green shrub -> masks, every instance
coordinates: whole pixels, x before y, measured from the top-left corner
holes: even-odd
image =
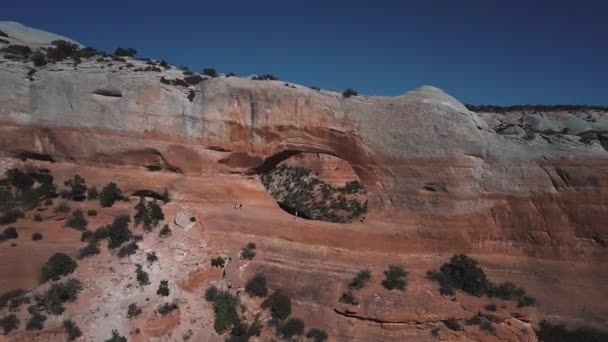
[[[39,312],[38,308],[33,305],[27,308],[30,314],[30,318],[28,320],[26,324],[26,330],[31,331],[38,331],[43,329],[44,328],[44,324],[47,319],[47,316]]]
[[[608,332],[585,327],[579,328],[572,330],[567,329],[563,324],[552,324],[544,320],[539,325],[539,329],[537,332],[538,341],[555,342],[593,342],[608,341]]]
[[[171,229],[169,228],[168,224],[165,224],[162,229],[161,229],[159,233],[159,237],[164,237],[170,234],[171,233]]]
[[[72,341],[76,339],[81,336],[82,336],[82,332],[76,324],[76,323],[69,319],[63,322],[63,326],[68,336],[68,341]]]
[[[117,330],[112,330],[112,334],[111,338],[108,339],[104,342],[127,342],[127,338],[124,337],[119,334]]]
[[[124,245],[118,250],[117,255],[120,259],[121,258],[135,254],[139,247],[135,241],[130,242],[125,245]]]
[[[251,260],[255,257],[256,253],[255,251],[256,247],[255,243],[250,242],[241,250],[240,255],[240,256],[242,259]]]
[[[236,313],[237,299],[233,295],[226,291],[220,291],[213,286],[206,290],[205,295],[205,300],[213,302],[215,318],[214,323],[214,330],[221,335],[240,321],[237,312]]]
[[[63,185],[70,187],[68,194],[69,198],[76,201],[80,201],[86,199],[86,194],[87,190],[86,183],[85,179],[79,176],[80,175],[75,175],[73,179],[66,180]]]
[[[480,324],[479,325],[481,330],[487,331],[491,333],[493,333],[495,332],[495,328],[491,321],[488,320],[484,318],[485,319],[482,319]]]
[[[465,321],[465,324],[470,326],[471,325],[480,325],[481,323],[481,318],[477,315],[475,315]]]
[[[371,271],[370,271],[366,269],[359,272],[358,273],[353,279],[349,285],[349,287],[353,290],[358,290],[364,287],[371,279]]]
[[[156,200],[150,202],[146,202],[143,197],[140,197],[140,201],[138,203],[135,207],[136,212],[134,216],[135,225],[143,224],[144,230],[150,231],[159,224],[160,221],[164,220],[164,215],[161,209]]]
[[[306,335],[307,338],[313,340],[313,342],[323,342],[327,341],[328,337],[328,334],[323,330],[315,328],[311,328]]]
[[[168,282],[167,280],[161,280],[157,291],[157,294],[161,296],[169,296],[170,292]]]
[[[26,295],[27,297],[27,291],[26,291],[22,289],[16,289],[1,294],[0,297],[0,310],[4,309],[10,302],[10,306],[12,307],[14,306],[13,302],[21,303],[24,301],[22,300]]]
[[[48,260],[41,270],[41,281],[45,282],[49,280],[58,280],[62,276],[64,276],[73,273],[77,267],[77,263],[71,257],[64,253],[57,253],[52,256]]]
[[[122,198],[122,192],[115,183],[111,182],[105,186],[99,194],[100,203],[102,207],[111,207],[114,203]]]
[[[60,213],[68,213],[71,209],[68,203],[66,202],[62,202],[55,208],[55,212]]]
[[[88,223],[82,211],[83,210],[78,209],[73,212],[71,217],[67,219],[66,226],[82,231],[86,230],[87,225]]]
[[[9,184],[17,190],[22,191],[29,189],[33,186],[35,182],[35,178],[31,176],[16,168],[15,168],[5,170],[5,175]]]
[[[344,98],[348,98],[352,96],[358,96],[358,93],[354,90],[350,88],[347,88],[342,94]]]
[[[178,305],[174,302],[172,303],[165,303],[158,307],[157,311],[162,315],[164,316],[177,309],[178,307]]]
[[[5,335],[7,335],[12,331],[18,328],[19,324],[19,320],[15,314],[11,314],[11,315],[4,316],[0,321],[0,326],[3,330]]]
[[[21,194],[20,199],[21,204],[26,211],[32,209],[36,207],[40,204],[41,198],[40,200],[40,196],[38,193],[35,189],[26,189],[28,190],[24,190]]]
[[[12,209],[5,211],[3,215],[0,216],[0,225],[4,225],[14,223],[19,219],[24,217],[24,213],[20,210],[16,209]]]
[[[310,89],[317,91],[318,91],[322,90],[320,88],[315,86],[311,86]]]
[[[130,221],[130,217],[125,215],[116,218],[113,222],[108,228],[108,248],[113,249],[120,247],[124,243],[128,241],[132,238],[132,232],[129,230],[128,225]]]
[[[347,291],[342,294],[339,300],[342,303],[353,305],[357,305],[360,303],[359,302],[356,297],[355,297],[351,291]]]
[[[303,334],[305,326],[303,321],[298,318],[291,318],[284,323],[284,324],[279,327],[278,331],[280,335],[284,338],[290,339]]]
[[[47,64],[47,60],[45,55],[39,51],[36,51],[31,57],[32,62],[33,62],[35,67],[41,67]]]
[[[88,242],[86,246],[79,250],[78,259],[82,259],[89,256],[96,255],[100,253],[99,244],[99,240],[93,237],[88,240]]]
[[[37,297],[38,304],[47,312],[53,315],[61,315],[65,310],[63,303],[75,301],[83,288],[82,284],[79,280],[72,278],[62,282],[53,283],[49,289],[43,294]]]
[[[214,68],[204,68],[202,71],[203,74],[209,76],[213,78],[219,76]]]
[[[132,318],[139,316],[142,312],[142,309],[138,307],[135,303],[131,303],[128,307],[127,314],[127,318],[131,319]]]
[[[33,233],[32,236],[32,240],[34,241],[38,241],[43,239],[43,235],[39,233]]]
[[[140,286],[145,286],[150,284],[149,277],[148,273],[144,271],[141,265],[137,264],[136,265],[136,278]]]
[[[90,200],[94,200],[98,199],[99,195],[97,188],[94,186],[93,186],[89,188],[87,192],[87,199]]]
[[[18,239],[18,233],[14,227],[8,227],[3,230],[2,234],[0,234],[0,240]]]
[[[37,213],[37,214],[34,215],[34,221],[38,222],[42,222],[43,220],[43,219],[42,215],[41,215]]]
[[[257,76],[252,77],[252,80],[278,80],[278,78],[273,75],[269,74],[263,74],[265,75]]]
[[[219,256],[211,260],[211,263],[212,267],[224,267],[225,263],[225,259]]]
[[[118,47],[114,52],[113,54],[116,56],[127,57],[134,57],[136,54],[137,56],[137,50],[132,48],[124,48]]]
[[[278,320],[283,320],[288,317],[291,313],[291,299],[281,290],[277,290],[262,303],[262,308],[266,309],[269,308],[273,317]]]
[[[382,281],[382,285],[389,290],[397,289],[403,291],[404,291],[407,284],[407,278],[408,272],[404,270],[403,266],[395,265],[389,265],[389,269],[384,272],[386,278]]]
[[[147,253],[146,254],[146,258],[149,263],[157,262],[158,258],[155,252],[149,252]]]
[[[268,293],[267,284],[265,276],[261,273],[257,273],[251,278],[247,282],[245,286],[245,291],[253,296],[262,297],[266,297]]]
[[[97,216],[97,210],[93,209],[89,209],[88,211],[87,209],[87,215],[90,216]]]
[[[457,331],[461,330],[461,327],[457,320],[453,317],[451,317],[443,321],[443,322],[445,325],[447,327],[452,330]]]

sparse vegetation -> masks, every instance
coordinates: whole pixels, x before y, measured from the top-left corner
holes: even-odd
[[[213,68],[204,68],[202,71],[203,74],[213,78],[217,77],[218,75],[215,69]]]
[[[256,253],[255,251],[256,247],[255,243],[250,242],[241,250],[240,255],[241,258],[247,260],[251,260],[255,257]]]
[[[148,272],[144,271],[142,266],[138,264],[136,264],[136,278],[140,286],[145,286],[150,284]]]
[[[470,326],[471,325],[477,325],[481,324],[481,319],[478,315],[474,315],[465,321],[465,324]]]
[[[6,227],[0,235],[0,241],[2,241],[12,239],[17,239],[18,237],[18,233],[14,227],[8,227],[7,229]]]
[[[305,324],[301,319],[297,318],[291,318],[282,325],[278,327],[278,332],[282,337],[287,339],[291,339],[304,333]]]
[[[45,282],[49,280],[57,280],[61,277],[72,273],[77,267],[77,263],[71,257],[64,253],[57,253],[52,256],[48,260],[41,270],[41,281]]]
[[[352,96],[358,96],[358,93],[354,90],[350,88],[347,88],[342,94],[344,98],[348,98]]]
[[[493,333],[495,332],[495,328],[492,322],[487,319],[483,318],[482,317],[481,322],[479,325],[481,330],[483,330]]]
[[[311,86],[310,89],[317,91],[318,91],[322,90],[320,88],[315,86]]]
[[[140,201],[135,207],[136,212],[134,216],[135,225],[138,226],[142,224],[145,230],[150,231],[154,228],[157,227],[160,221],[164,220],[164,214],[161,209],[156,200],[146,202],[143,197],[140,197]]]
[[[65,192],[65,197],[75,201],[81,201],[86,199],[86,194],[87,190],[86,183],[85,179],[79,176],[80,175],[75,175],[73,179],[68,179],[63,184],[71,189],[66,193]]]
[[[79,250],[79,254],[77,258],[82,259],[89,256],[96,255],[100,253],[99,244],[99,240],[93,237],[92,237],[90,238],[89,238],[86,246]],[[85,233],[84,231],[83,234]]]
[[[136,252],[139,248],[136,242],[132,241],[123,246],[118,250],[117,255],[120,259],[121,258],[135,254]]]
[[[236,309],[238,299],[228,292],[226,291],[221,291],[214,287],[211,287],[206,290],[205,295],[206,300],[213,303],[214,313],[215,313],[214,330],[221,335],[229,329],[240,322]]]
[[[149,263],[153,263],[157,261],[158,259],[158,258],[155,252],[153,251],[151,252],[146,253],[146,258]]]
[[[460,325],[457,320],[453,317],[452,317],[443,321],[444,325],[450,329],[456,331],[458,331],[462,329]]]
[[[71,209],[68,203],[64,201],[65,202],[61,202],[55,209],[55,212],[60,213],[68,213]]]
[[[37,214],[34,215],[34,221],[38,222],[42,222],[43,220],[43,219],[42,215],[37,213]]]
[[[93,186],[89,188],[87,192],[87,199],[90,200],[94,200],[98,199],[99,195],[97,188],[94,186]]]
[[[131,303],[128,307],[127,314],[127,318],[132,319],[130,318],[134,318],[138,316],[142,313],[142,309],[137,306],[137,304],[133,303]]]
[[[102,207],[112,207],[114,203],[122,198],[122,192],[114,182],[111,182],[105,186],[99,194],[100,203]]]
[[[137,50],[136,50],[132,48],[123,48],[119,47],[114,51],[114,55],[116,56],[127,57],[133,57],[137,55]]]
[[[63,326],[68,336],[68,341],[72,341],[77,339],[78,337],[82,336],[82,333],[79,327],[70,319],[63,321]]]
[[[357,275],[353,279],[349,285],[348,285],[350,289],[354,290],[358,290],[364,287],[371,279],[371,271],[370,271],[366,269],[357,273]]]
[[[28,301],[23,298],[27,298],[27,291],[20,289],[16,289],[0,294],[0,310],[4,309],[7,305],[12,308],[15,307],[19,307],[22,303]]]
[[[5,335],[7,335],[12,331],[18,328],[19,324],[19,320],[15,314],[10,314],[0,319],[0,326],[3,330]]]
[[[484,105],[465,104],[468,110],[476,112],[484,112],[503,113],[515,111],[549,112],[560,111],[586,111],[591,110],[604,111],[608,111],[608,106],[577,105],[522,105],[506,106]]]
[[[132,237],[132,232],[129,230],[128,225],[130,221],[130,217],[125,215],[116,218],[113,222],[108,228],[108,248],[113,249],[120,247],[124,243],[128,242]]]
[[[32,240],[34,241],[38,241],[43,239],[43,235],[40,233],[33,233],[32,236]]]
[[[39,311],[37,306],[33,305],[29,307],[28,308],[28,312],[30,313],[30,317],[27,322],[26,325],[26,330],[31,331],[38,331],[43,329],[44,328],[44,324],[47,319],[47,316],[43,314]]]
[[[277,320],[281,321],[288,317],[291,313],[291,299],[281,290],[277,290],[265,300],[262,304],[262,308],[271,310],[272,317]]]
[[[391,290],[395,289],[399,290],[404,291],[407,284],[407,277],[408,273],[402,266],[398,265],[389,265],[388,269],[384,272],[385,276],[385,280],[382,281],[382,284],[386,289]]]
[[[46,65],[47,64],[47,60],[45,55],[39,51],[38,51],[33,54],[32,53],[31,59],[35,67],[41,67]]]
[[[82,231],[86,230],[88,222],[87,221],[83,214],[82,210],[78,209],[73,212],[71,217],[67,219],[66,226]]]
[[[90,216],[97,216],[97,210],[93,209],[89,209],[88,211],[87,209],[87,215]]]
[[[354,296],[352,292],[350,290],[345,292],[341,295],[341,296],[339,300],[342,303],[352,305],[358,305],[359,303],[358,299]]]
[[[584,327],[571,330],[567,329],[563,324],[552,324],[544,320],[540,324],[537,333],[539,341],[552,342],[595,342],[608,341],[608,332],[599,330],[592,328],[588,328]]]
[[[261,273],[257,273],[251,278],[247,282],[245,286],[245,291],[252,296],[262,297],[266,297],[268,293],[267,284],[265,276]]]
[[[157,291],[157,294],[161,296],[169,296],[170,292],[168,282],[167,280],[161,280]]]
[[[273,75],[269,74],[266,74],[258,76],[254,76],[253,75],[252,80],[279,80]]]
[[[159,237],[164,237],[170,234],[171,233],[171,229],[169,228],[168,224],[165,224],[162,229],[161,229],[159,233]]]
[[[178,305],[174,302],[170,303],[165,303],[158,307],[157,312],[164,316],[177,309],[178,307]]]

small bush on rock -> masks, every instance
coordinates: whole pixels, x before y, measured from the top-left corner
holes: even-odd
[[[122,198],[122,192],[115,183],[111,182],[105,186],[99,194],[100,203],[102,207],[111,207],[114,203]]]
[[[72,341],[75,340],[81,336],[82,336],[82,332],[76,324],[76,323],[69,319],[63,322],[63,326],[68,336],[68,341]]]
[[[4,317],[0,319],[0,326],[3,330],[5,335],[7,335],[12,331],[18,328],[19,324],[19,320],[15,314],[11,314],[11,315],[4,316]]]
[[[41,271],[41,279],[43,283],[49,280],[57,280],[61,277],[72,273],[77,267],[77,263],[71,257],[64,253],[57,253],[51,256],[47,262],[43,267]]]
[[[104,342],[125,342],[129,341],[124,337],[119,334],[117,330],[114,330],[113,329],[111,338],[108,339]]]
[[[145,286],[150,284],[149,277],[148,273],[144,271],[141,265],[137,264],[136,265],[136,278],[140,286]]]
[[[34,241],[38,241],[43,239],[43,238],[42,234],[38,233],[34,233],[33,235],[32,233],[32,240]]]
[[[358,96],[358,93],[354,90],[350,88],[346,89],[342,94],[344,98],[348,98],[352,96]]]
[[[142,309],[138,307],[135,303],[131,303],[128,307],[127,314],[127,318],[132,319],[130,318],[134,318],[138,316],[142,313]]]
[[[78,209],[73,212],[71,217],[67,220],[66,225],[67,226],[74,229],[82,231],[86,230],[87,225],[88,223],[82,211],[83,210]]]
[[[281,290],[277,290],[262,303],[262,308],[266,309],[269,308],[273,317],[278,320],[283,320],[288,317],[291,313],[291,299]]]
[[[382,284],[386,289],[391,290],[396,289],[404,291],[407,284],[407,278],[408,272],[404,270],[403,266],[395,265],[389,265],[389,268],[384,272],[386,277]]]
[[[169,296],[170,292],[168,282],[167,280],[161,280],[160,283],[159,287],[157,291],[157,294],[161,296]]]
[[[253,296],[262,297],[266,297],[268,293],[267,284],[266,279],[263,274],[257,272],[252,278],[248,280],[245,286],[245,291]]]
[[[303,334],[305,326],[303,321],[298,318],[291,318],[284,323],[284,324],[279,327],[278,332],[283,338],[290,339]]]
[[[452,317],[445,320],[442,322],[446,325],[445,326],[452,330],[457,331],[461,330],[461,327],[457,320],[453,317]]]
[[[327,341],[328,337],[328,334],[323,330],[316,328],[311,328],[306,335],[307,338],[313,340],[313,342],[323,342]]]
[[[178,307],[178,305],[177,304],[173,302],[174,303],[165,303],[160,306],[159,307],[157,311],[162,315],[164,316],[177,309]]]
[[[349,285],[349,289],[350,288],[354,290],[358,290],[364,287],[371,279],[371,271],[370,271],[366,269],[359,272]]]

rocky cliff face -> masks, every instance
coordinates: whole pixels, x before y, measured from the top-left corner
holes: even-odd
[[[307,152],[330,155],[348,162],[368,191],[368,222],[357,227],[348,241],[318,241],[312,237],[298,237],[307,243],[331,246],[359,253],[445,253],[463,252],[520,259],[532,263],[542,260],[580,262],[590,266],[608,260],[608,157],[607,147],[608,113],[602,111],[479,113],[469,111],[462,103],[439,89],[426,86],[397,97],[343,96],[332,91],[318,91],[284,82],[222,76],[180,85],[160,81],[187,78],[181,70],[127,57],[123,60],[95,56],[76,64],[67,60],[35,68],[32,62],[5,58],[0,52],[0,153],[6,158],[29,159],[95,168],[128,169],[155,178],[153,171],[181,174],[184,178],[217,175],[253,175],[265,172],[298,153]],[[384,327],[391,322],[413,322],[421,318],[403,317],[368,301],[362,311],[376,318],[367,323]],[[368,326],[354,334],[370,334],[370,340],[391,339],[399,334],[382,335]],[[597,308],[593,318],[606,323],[606,307]],[[277,282],[288,281],[279,274]],[[151,64],[159,69],[146,71]]]

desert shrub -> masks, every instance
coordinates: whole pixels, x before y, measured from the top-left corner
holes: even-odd
[[[465,321],[465,324],[470,326],[471,325],[477,325],[481,324],[481,319],[478,315],[474,315]]]
[[[350,88],[347,88],[342,94],[344,98],[348,98],[352,96],[358,96],[358,93],[354,90]]]
[[[0,235],[0,241],[5,240],[13,239],[17,239],[18,237],[18,233],[14,227],[8,227],[7,229],[6,227]]]
[[[97,216],[97,210],[93,209],[89,209],[88,211],[87,209],[87,215],[90,216]]]
[[[0,37],[9,37],[5,32],[1,31],[0,32]]]
[[[60,213],[68,213],[71,209],[68,203],[64,201],[65,202],[61,202],[55,209],[55,212]]]
[[[187,97],[190,102],[193,102],[194,99],[196,94],[194,90],[189,90]]]
[[[99,240],[93,237],[88,240],[88,241],[87,245],[79,250],[78,259],[82,259],[89,256],[96,255],[100,253],[99,244]]]
[[[170,202],[170,195],[167,188],[164,188],[164,190],[161,196],[163,201],[165,204]]]
[[[491,321],[488,320],[484,318],[482,320],[481,318],[481,323],[479,325],[481,330],[487,331],[491,333],[493,333],[495,332],[495,328]]]
[[[43,294],[37,297],[38,304],[47,312],[53,315],[59,315],[63,313],[65,309],[63,303],[75,301],[83,288],[82,284],[79,280],[72,278],[62,282],[53,283],[49,289]]]
[[[161,230],[160,229],[159,235],[160,237],[164,237],[170,234],[171,233],[171,229],[169,228],[168,224],[165,224]]]
[[[43,235],[40,233],[33,233],[32,236],[32,240],[34,241],[38,241],[43,239]]]
[[[26,190],[32,187],[35,183],[35,179],[31,176],[16,168],[6,169],[5,174],[7,182],[13,187],[21,191]]]
[[[268,74],[263,74],[265,75],[256,76],[252,77],[252,80],[279,80],[274,75]]]
[[[113,222],[108,228],[108,248],[115,249],[119,247],[124,243],[130,240],[132,236],[132,232],[129,230],[128,225],[130,221],[130,217],[125,215],[116,218]]]
[[[125,342],[129,341],[124,337],[119,334],[117,330],[112,330],[112,337],[104,341],[107,342]]]
[[[192,75],[184,77],[184,81],[191,85],[196,85],[203,81],[204,80],[201,76],[197,75]]]
[[[178,307],[178,305],[174,302],[170,303],[165,303],[159,306],[157,310],[158,312],[159,313],[164,316],[177,309]]]
[[[523,295],[522,297],[517,299],[517,307],[521,307],[532,306],[536,304],[536,300],[534,297],[527,295]]]
[[[43,219],[42,215],[38,214],[35,214],[34,217],[34,221],[38,222],[42,222],[43,220]]]
[[[258,273],[251,278],[247,281],[245,287],[245,291],[253,296],[262,297],[266,297],[268,293],[266,277],[262,273]]]
[[[408,272],[404,270],[403,266],[395,265],[389,265],[389,268],[384,272],[385,276],[385,280],[382,281],[382,285],[389,290],[397,289],[403,291],[404,291],[407,284],[407,278]]]
[[[273,317],[278,320],[283,320],[288,317],[291,313],[291,299],[281,290],[277,290],[262,303],[262,308],[266,309],[269,308]]]
[[[357,305],[360,303],[359,302],[356,297],[355,297],[351,291],[345,291],[341,296],[339,300],[342,303],[353,305]]]
[[[63,326],[68,336],[68,341],[72,341],[78,338],[78,337],[82,336],[82,333],[80,329],[76,324],[76,323],[69,319],[63,322]]]
[[[108,238],[109,234],[109,229],[110,225],[106,225],[108,226],[103,226],[99,228],[93,233],[93,237],[96,239],[101,240]]]
[[[122,198],[122,192],[114,182],[110,182],[110,183],[103,187],[101,192],[99,194],[100,203],[102,207],[111,207],[114,203]]]
[[[537,334],[539,341],[554,342],[593,342],[608,341],[608,332],[604,331],[600,331],[593,328],[584,327],[572,330],[567,329],[563,324],[552,324],[544,320],[539,325],[539,329]]]
[[[130,303],[132,304],[129,304],[127,312],[127,318],[132,318],[136,317],[142,313],[142,309],[138,307],[135,303]]]
[[[89,188],[87,192],[87,199],[90,200],[94,200],[98,199],[99,195],[97,188],[94,186],[93,186]]]
[[[121,258],[135,254],[136,252],[139,248],[136,242],[134,241],[131,242],[124,245],[118,250],[117,255],[120,259]]]
[[[315,86],[311,86],[310,89],[317,91],[318,91],[322,90],[320,88]]]
[[[14,223],[19,219],[24,217],[24,213],[21,210],[17,209],[10,209],[6,211],[5,211],[3,215],[0,216],[0,225],[4,225]]]
[[[44,324],[47,319],[47,316],[41,313],[35,305],[33,305],[27,308],[30,314],[30,318],[28,320],[26,324],[26,330],[31,331],[38,331],[43,329],[44,328]]]
[[[8,304],[11,308],[12,307],[16,306],[12,303],[14,302],[21,303],[23,302],[22,298],[26,297],[28,292],[22,289],[16,289],[1,294],[0,297],[0,310],[4,309]]]
[[[369,270],[365,269],[366,270],[360,270],[355,277],[348,286],[352,289],[354,290],[358,290],[364,287],[371,279],[371,273]]]
[[[29,56],[32,52],[31,48],[29,46],[14,44],[8,45],[10,46],[5,47],[1,50],[0,51],[20,57],[25,58],[29,57]]]
[[[146,258],[149,263],[157,262],[158,258],[155,252],[148,252],[150,253],[146,253]]]
[[[149,277],[148,273],[144,271],[141,265],[137,264],[136,265],[136,278],[140,286],[145,286],[150,284]]]
[[[31,57],[31,59],[35,67],[41,67],[47,64],[47,60],[45,55],[39,51],[36,51]]]
[[[162,60],[159,62],[159,66],[164,67],[162,68],[168,69],[170,68],[169,64],[166,62],[168,61]]]
[[[255,251],[256,247],[255,243],[250,242],[240,251],[240,256],[242,259],[251,260],[255,257],[256,253]]]
[[[202,71],[203,74],[209,76],[213,78],[219,76],[214,68],[204,68]]]
[[[145,230],[150,231],[155,227],[158,226],[159,222],[164,219],[164,214],[161,209],[156,200],[150,202],[146,202],[141,196],[139,201],[135,208],[136,212],[134,216],[135,225],[138,226],[142,224]]]
[[[327,341],[328,337],[328,334],[323,330],[316,328],[312,328],[307,332],[306,337],[313,340],[313,342],[323,342]]]
[[[489,304],[485,306],[485,310],[490,311],[495,311],[497,310],[497,306],[496,305],[492,303],[493,304]]]
[[[137,56],[137,50],[136,50],[132,48],[124,48],[118,47],[114,52],[113,54],[116,56],[127,57],[134,57],[136,54]]]
[[[87,225],[88,223],[82,211],[83,210],[78,209],[73,212],[71,217],[67,219],[66,226],[82,231],[86,230]]]
[[[86,183],[85,179],[79,176],[80,175],[75,175],[73,179],[69,179],[64,182],[64,185],[69,187],[70,189],[67,194],[68,198],[76,201],[80,201],[86,199],[86,194],[87,190]]]
[[[80,49],[78,45],[69,42],[64,40],[56,40],[51,42],[52,47],[50,47],[46,50],[48,59],[52,62],[56,62],[61,61],[67,58],[80,58],[78,55]]]
[[[462,330],[461,329],[461,327],[457,320],[453,317],[451,317],[443,321],[444,325],[450,329],[456,331]]]
[[[159,286],[157,290],[157,294],[161,296],[169,296],[170,292],[168,282],[167,280],[161,280]]]
[[[12,331],[18,328],[19,324],[19,320],[15,314],[11,314],[11,315],[4,316],[4,317],[0,319],[0,326],[3,330],[5,335],[7,335]]]
[[[219,256],[211,260],[211,263],[212,267],[224,267],[225,263],[225,259]]]
[[[205,299],[213,303],[215,317],[214,324],[214,329],[218,334],[222,334],[230,328],[239,322],[239,318],[236,309],[238,299],[228,292],[226,291],[220,291],[213,286],[206,290],[205,295]]]
[[[49,280],[57,280],[61,277],[72,273],[77,267],[77,263],[71,257],[64,253],[57,253],[52,255],[44,266],[41,270],[41,281],[45,282]]]
[[[171,85],[171,81],[167,79],[164,76],[160,78],[160,82],[167,85]]]
[[[278,333],[284,338],[290,339],[303,334],[305,326],[303,321],[298,318],[291,318],[278,328]]]

